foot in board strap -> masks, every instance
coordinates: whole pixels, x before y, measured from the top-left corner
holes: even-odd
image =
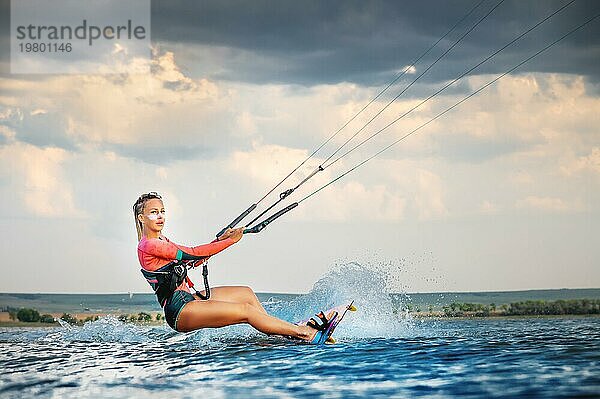
[[[353,312],[357,310],[354,305],[354,301],[348,301],[345,303],[327,310],[316,315],[319,319],[320,323],[313,318],[295,323],[295,324],[310,327],[313,331],[317,329],[316,333],[309,335],[313,338],[303,341],[315,344],[324,344],[322,343],[333,344],[336,342],[332,335],[339,324],[344,318],[348,311]]]
[[[310,341],[310,343],[320,345],[326,342],[330,342],[331,336],[334,330],[338,323],[338,318],[339,314],[337,311],[329,312],[328,319],[322,311],[316,315],[319,319],[319,322],[312,317],[306,324],[306,325],[316,330],[314,337]]]

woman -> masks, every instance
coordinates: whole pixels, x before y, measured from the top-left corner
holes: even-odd
[[[161,197],[156,192],[140,195],[133,208],[138,238],[138,257],[142,268],[142,272],[154,290],[163,309],[167,323],[176,331],[186,332],[206,327],[221,327],[234,324],[245,323],[266,334],[283,335],[313,342],[322,342],[335,316],[330,315],[329,319],[321,317],[323,323],[315,327],[307,325],[296,325],[268,315],[255,294],[249,287],[235,286],[214,287],[209,300],[203,300],[191,294],[189,290],[191,283],[186,276],[186,269],[181,264],[186,261],[195,261],[199,264],[242,239],[243,228],[229,229],[214,242],[194,247],[187,247],[173,243],[161,234],[165,221],[165,210]],[[207,294],[202,290],[201,295]]]

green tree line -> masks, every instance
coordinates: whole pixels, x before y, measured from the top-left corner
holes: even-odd
[[[453,303],[443,307],[444,315],[449,317],[472,316],[477,316],[504,315],[508,316],[517,315],[583,315],[600,314],[600,299],[573,299],[571,300],[557,300],[553,301],[533,300],[515,302],[508,304],[504,304],[497,308],[495,304],[486,305],[473,303]]]
[[[573,315],[600,314],[600,299],[576,299],[573,300],[539,301],[522,301],[509,304],[505,312],[508,315]]]
[[[7,307],[6,310],[9,314],[10,319],[14,321],[46,323],[55,323],[56,321],[52,315],[48,314],[40,314],[37,309],[26,308],[16,309],[18,308]],[[123,314],[118,317],[122,322],[150,322],[153,316],[145,312],[141,312],[136,315]],[[99,316],[89,316],[84,319],[78,319],[70,314],[68,313],[64,313],[60,318],[70,324],[81,324],[85,322],[98,320]],[[162,316],[157,313],[156,318],[157,321],[162,320]]]
[[[40,314],[37,310],[28,308],[22,308],[18,310],[14,309],[9,309],[9,317],[13,320],[18,320],[22,322],[33,322],[50,323],[54,323],[55,321],[53,316],[49,314]]]

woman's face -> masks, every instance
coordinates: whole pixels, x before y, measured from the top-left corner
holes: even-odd
[[[160,232],[164,226],[165,220],[165,211],[164,206],[162,200],[158,199],[151,199],[146,201],[142,214],[138,216],[146,228],[151,230]]]

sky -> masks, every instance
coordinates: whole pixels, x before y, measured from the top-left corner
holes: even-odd
[[[168,213],[164,235],[185,246],[211,242],[215,233],[276,184],[476,5],[476,1],[412,2],[382,1],[153,1],[151,13],[152,58],[149,72],[106,75],[10,74],[9,1],[0,0],[0,248],[2,252],[0,292],[151,292],[139,271],[132,206],[141,192],[161,192]],[[598,19],[305,202],[258,234],[248,236],[210,261],[212,285],[248,285],[260,292],[307,292],[322,275],[345,262],[357,262],[386,273],[392,290],[413,292],[474,291],[600,287],[600,23]],[[598,2],[580,0],[349,155],[302,186],[290,200],[300,199],[452,105],[600,11]],[[363,131],[357,141],[381,128],[561,6],[567,1],[505,1]],[[454,43],[456,39],[498,2],[487,0],[437,46],[268,199],[300,181]]]

